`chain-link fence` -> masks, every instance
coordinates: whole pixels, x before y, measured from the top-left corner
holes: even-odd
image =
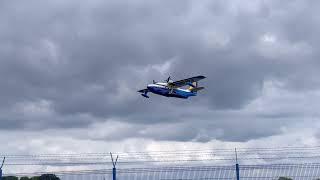
[[[190,180],[237,179],[236,163],[239,163],[239,179],[243,180],[246,179],[250,180],[255,179],[287,180],[291,179],[296,180],[313,180],[320,179],[320,147],[303,147],[301,148],[264,148],[238,149],[236,157],[234,149],[189,150],[179,151],[136,152],[124,153],[115,153],[120,156],[118,164],[112,162],[109,153],[91,153],[69,154],[53,154],[31,155],[6,155],[7,161],[3,168],[4,176],[38,176],[42,174],[55,174],[62,180],[112,180],[115,174],[118,180]],[[118,169],[113,171],[112,166]]]
[[[120,180],[236,180],[236,173],[235,166],[196,166],[194,167],[172,167],[150,168],[119,169],[117,172],[117,179]],[[240,179],[244,180],[261,179],[267,179],[274,180],[283,179],[287,178],[297,180],[313,180],[320,179],[320,164],[272,164],[268,165],[244,165],[240,166]],[[63,180],[80,180],[84,179],[89,180],[112,180],[112,175],[111,171],[97,171],[95,172],[80,174],[63,174],[58,176]]]
[[[236,180],[236,171],[235,164],[231,166],[175,166],[169,167],[147,168],[137,168],[117,169],[117,180]],[[240,180],[264,179],[277,180],[281,178],[285,180],[285,178],[296,180],[313,180],[320,179],[320,164],[309,163],[311,164],[280,164],[258,165],[240,165]],[[55,174],[62,180],[112,180],[112,169],[104,170],[102,169],[98,170],[55,172]],[[25,176],[26,174],[10,174],[12,175]],[[35,176],[40,174],[33,174]],[[27,174],[27,175],[31,176],[31,174]]]

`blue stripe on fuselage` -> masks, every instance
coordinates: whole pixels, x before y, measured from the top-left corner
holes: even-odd
[[[170,89],[166,88],[167,87],[155,86],[148,86],[148,90],[153,93],[160,95],[162,95],[168,97],[186,98],[187,98],[191,96],[196,96],[196,93],[194,92],[188,92],[181,90],[177,89],[173,89],[173,91],[174,92],[170,93]]]

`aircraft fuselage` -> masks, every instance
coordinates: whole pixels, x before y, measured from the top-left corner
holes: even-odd
[[[189,90],[180,88],[176,88],[170,89],[167,85],[167,83],[158,83],[154,84],[149,84],[147,87],[148,90],[153,93],[156,94],[168,97],[173,97],[186,99],[191,96],[196,96],[197,93],[196,92],[192,92]]]

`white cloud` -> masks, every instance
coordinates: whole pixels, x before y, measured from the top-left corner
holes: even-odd
[[[299,62],[304,61],[305,58],[311,55],[312,55],[313,49],[307,42],[289,42],[288,40],[284,39],[278,39],[276,35],[270,34],[266,33],[268,34],[265,34],[260,37],[260,41],[257,45],[258,52],[259,52],[264,56],[268,58],[274,59],[282,61],[288,61],[288,63],[294,63],[297,61]]]

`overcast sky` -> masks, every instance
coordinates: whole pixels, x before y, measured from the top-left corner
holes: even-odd
[[[285,146],[319,145],[320,111],[320,55],[318,50],[320,46],[320,18],[318,1],[279,0],[234,0],[230,1],[218,0],[185,0],[181,1],[145,0],[92,0],[88,1],[68,0],[50,0],[46,1],[34,0],[22,1],[0,0],[0,133],[0,153],[9,154],[121,151],[145,151],[162,149],[183,148],[246,147]],[[203,75],[208,77],[199,83],[207,88],[200,92],[198,96],[185,100],[163,97],[150,94],[150,99],[143,98],[136,91],[144,88],[153,80],[162,81],[170,75],[174,81],[196,75]]]

